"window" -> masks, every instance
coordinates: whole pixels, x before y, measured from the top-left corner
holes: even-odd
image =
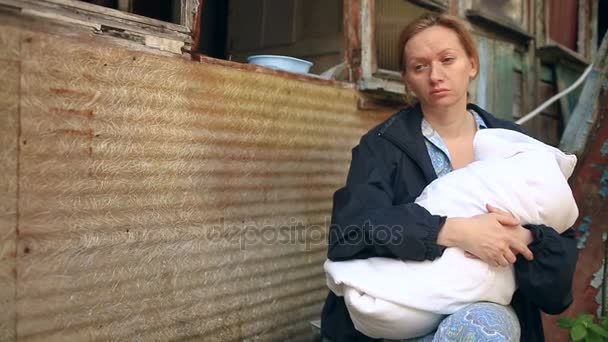
[[[598,1],[582,0],[556,0],[545,3],[545,45],[550,46],[555,45],[557,48],[569,50],[565,53],[574,53],[579,62],[586,63],[593,57],[597,48],[596,43],[599,40],[597,36],[597,28],[592,26],[596,17],[595,23],[602,13],[599,9]]]
[[[154,1],[144,0],[80,0],[80,1],[131,13],[163,21],[179,24],[180,22],[180,0],[158,0]]]
[[[343,34],[342,35],[343,0],[204,0],[203,4],[201,25],[200,52],[211,57],[247,63],[247,56],[265,54],[282,55],[304,59],[313,62],[311,73],[320,73],[342,62]]]
[[[140,0],[0,0],[0,3],[6,3],[10,6],[20,8],[25,15],[37,16],[81,26],[92,30],[96,33],[127,39],[133,42],[162,50],[178,53],[189,51],[192,41],[193,24],[198,6],[200,0],[160,0],[154,1]]]
[[[448,9],[449,1],[395,0],[347,0],[345,11],[347,27],[346,32],[346,53],[351,80],[357,82],[359,89],[374,92],[380,92],[387,96],[396,95],[400,98],[404,92],[404,88],[399,70],[398,51],[398,42],[400,31],[412,20],[424,13],[429,11],[442,12]]]

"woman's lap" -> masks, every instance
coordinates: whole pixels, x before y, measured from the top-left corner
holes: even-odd
[[[453,314],[446,317],[439,325],[437,331],[426,336],[418,338],[405,340],[408,342],[435,342],[452,341],[456,342],[465,341],[519,341],[520,335],[520,327],[516,314],[510,306],[505,306],[493,303],[480,302],[469,305]]]

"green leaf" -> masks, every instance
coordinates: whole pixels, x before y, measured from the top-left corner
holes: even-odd
[[[589,330],[593,331],[596,334],[603,337],[608,337],[608,331],[602,327],[594,323],[590,323],[588,326]]]
[[[567,317],[560,317],[558,320],[558,325],[563,328],[570,328],[574,326],[576,322],[574,319]]]
[[[577,317],[577,321],[587,323],[592,323],[594,319],[593,315],[588,313],[582,313]]]
[[[602,337],[592,332],[591,332],[585,337],[584,341],[587,342],[603,342],[604,340]]]
[[[582,324],[578,323],[570,330],[570,335],[573,341],[579,341],[586,337],[587,335],[587,329]]]
[[[603,318],[601,325],[606,329],[608,329],[608,316],[607,316]]]

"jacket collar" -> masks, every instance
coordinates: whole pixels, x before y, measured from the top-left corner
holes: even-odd
[[[383,137],[390,141],[398,147],[412,159],[420,168],[426,179],[429,183],[436,179],[437,177],[425,144],[423,135],[421,131],[421,125],[423,114],[419,103],[414,106],[403,109],[388,120],[380,129],[378,135]],[[499,120],[489,113],[474,104],[468,104],[466,109],[473,109],[482,117],[488,128],[501,127]]]

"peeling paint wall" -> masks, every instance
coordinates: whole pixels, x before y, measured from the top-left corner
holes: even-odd
[[[344,183],[352,149],[361,135],[389,113],[358,111],[357,91],[268,74],[140,52],[110,43],[108,39],[78,33],[62,34],[49,25],[36,26],[14,18],[2,17],[0,27],[0,95],[0,133],[2,158],[0,204],[0,340],[51,341],[116,339],[129,340],[209,339],[214,340],[310,340],[308,320],[318,318],[327,292],[322,266],[326,254],[325,235],[334,191]]]
[[[560,316],[576,317],[581,312],[595,313],[600,308],[601,298],[598,274],[603,274],[604,250],[604,241],[603,237],[608,231],[608,202],[606,198],[606,189],[608,177],[608,124],[608,94],[605,89],[600,96],[598,110],[598,119],[586,150],[586,154],[578,163],[572,187],[580,212],[579,219],[575,226],[577,230],[579,246],[579,258],[575,275],[573,291],[574,295],[574,301],[571,307]],[[544,322],[546,341],[564,342],[569,341],[567,330],[559,328],[557,324],[557,316],[544,315]]]

